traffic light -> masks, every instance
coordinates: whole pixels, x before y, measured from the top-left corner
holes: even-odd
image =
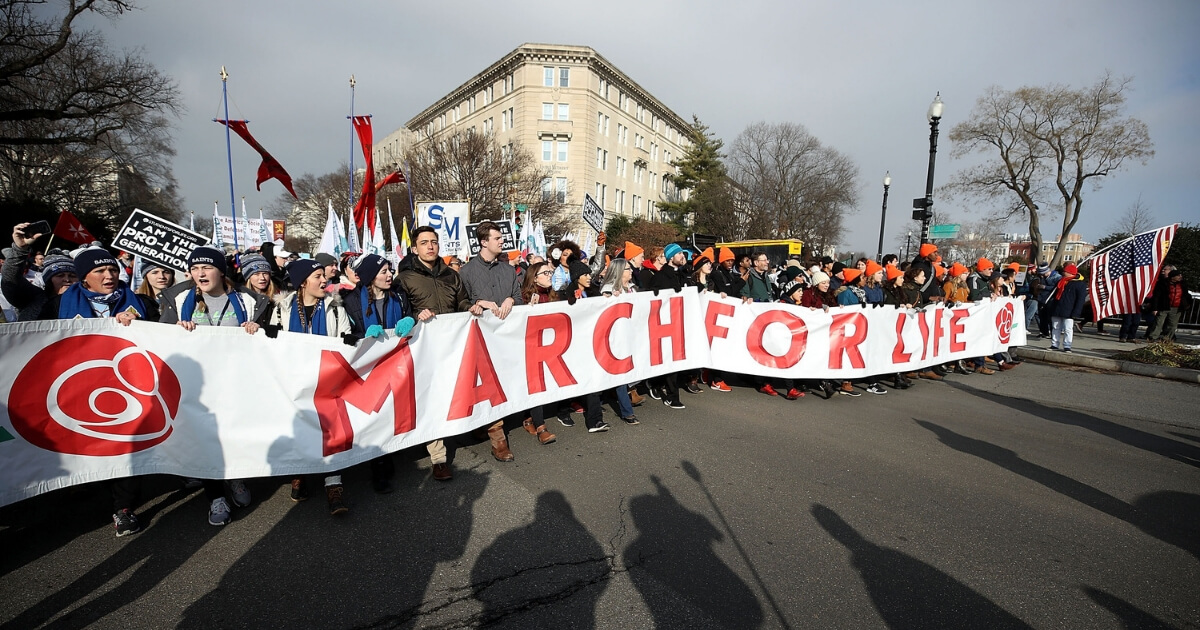
[[[932,219],[933,213],[931,209],[932,205],[932,200],[924,197],[913,199],[913,206],[914,210],[911,217],[915,220],[924,221]]]

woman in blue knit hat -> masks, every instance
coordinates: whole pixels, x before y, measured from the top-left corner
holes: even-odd
[[[289,263],[285,269],[294,291],[282,293],[276,296],[270,324],[285,332],[343,338],[351,334],[351,324],[340,295],[326,293],[325,269],[321,263],[310,259],[299,259]],[[344,500],[341,474],[325,475],[324,482],[330,515],[339,515],[349,512]],[[294,477],[291,482],[291,499],[297,502],[307,500],[308,494],[304,477]]]

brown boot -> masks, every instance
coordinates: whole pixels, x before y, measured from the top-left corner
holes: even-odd
[[[925,379],[939,381],[943,380],[943,377],[931,369],[929,369],[918,373],[918,376]]]
[[[645,397],[641,396],[635,389],[630,389],[629,392],[632,407],[633,406],[639,406],[644,403]]]
[[[487,432],[491,442],[493,455],[498,461],[505,462],[511,462],[516,459],[509,448],[502,421],[489,428]]]
[[[538,427],[535,427],[533,423],[531,418],[526,418],[523,422],[523,427],[528,433],[532,435],[537,436],[539,432]]]
[[[544,445],[552,443],[556,441],[556,436],[545,428],[545,426],[537,428],[537,436],[540,443]]]

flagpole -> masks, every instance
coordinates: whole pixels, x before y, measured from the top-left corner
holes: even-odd
[[[1081,266],[1096,257],[1116,247],[1131,241],[1142,234],[1149,233],[1157,230],[1153,230],[1134,235],[1105,247],[1099,251],[1095,251],[1087,256],[1084,260],[1080,261],[1076,266]]]
[[[353,123],[354,115],[356,81],[353,73],[349,81],[351,92],[350,118],[352,122],[351,128],[349,148],[349,176],[348,191],[349,207],[353,208],[354,204],[354,154],[355,128]]]
[[[230,188],[231,209],[234,227],[235,255],[239,248],[237,233],[236,198],[234,190],[234,180],[232,164],[231,146],[230,123],[228,106],[227,85],[228,74],[225,67],[222,65],[220,74],[222,82],[223,100],[227,145],[227,158]]]
[[[413,193],[412,188],[413,184],[411,178],[411,170],[409,170],[409,174],[405,174],[405,182],[406,188],[410,202],[410,216],[413,220],[415,225],[417,221],[415,214],[415,205],[413,199]],[[404,163],[405,168],[407,169],[407,163]]]

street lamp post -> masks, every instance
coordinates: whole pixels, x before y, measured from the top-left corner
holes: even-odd
[[[912,232],[910,229],[907,234],[904,260],[911,260],[911,248]]]
[[[887,203],[888,193],[891,181],[890,174],[888,170],[883,181],[883,197],[881,217],[881,221],[876,260],[882,262],[882,251],[885,228]]]
[[[933,201],[932,197],[938,132],[938,126],[943,113],[943,103],[938,92],[928,110],[927,115],[931,130],[930,139],[930,149],[925,198],[914,199],[913,204],[914,209],[913,218],[922,221],[921,244],[929,242],[929,226],[933,215],[932,211]]]

